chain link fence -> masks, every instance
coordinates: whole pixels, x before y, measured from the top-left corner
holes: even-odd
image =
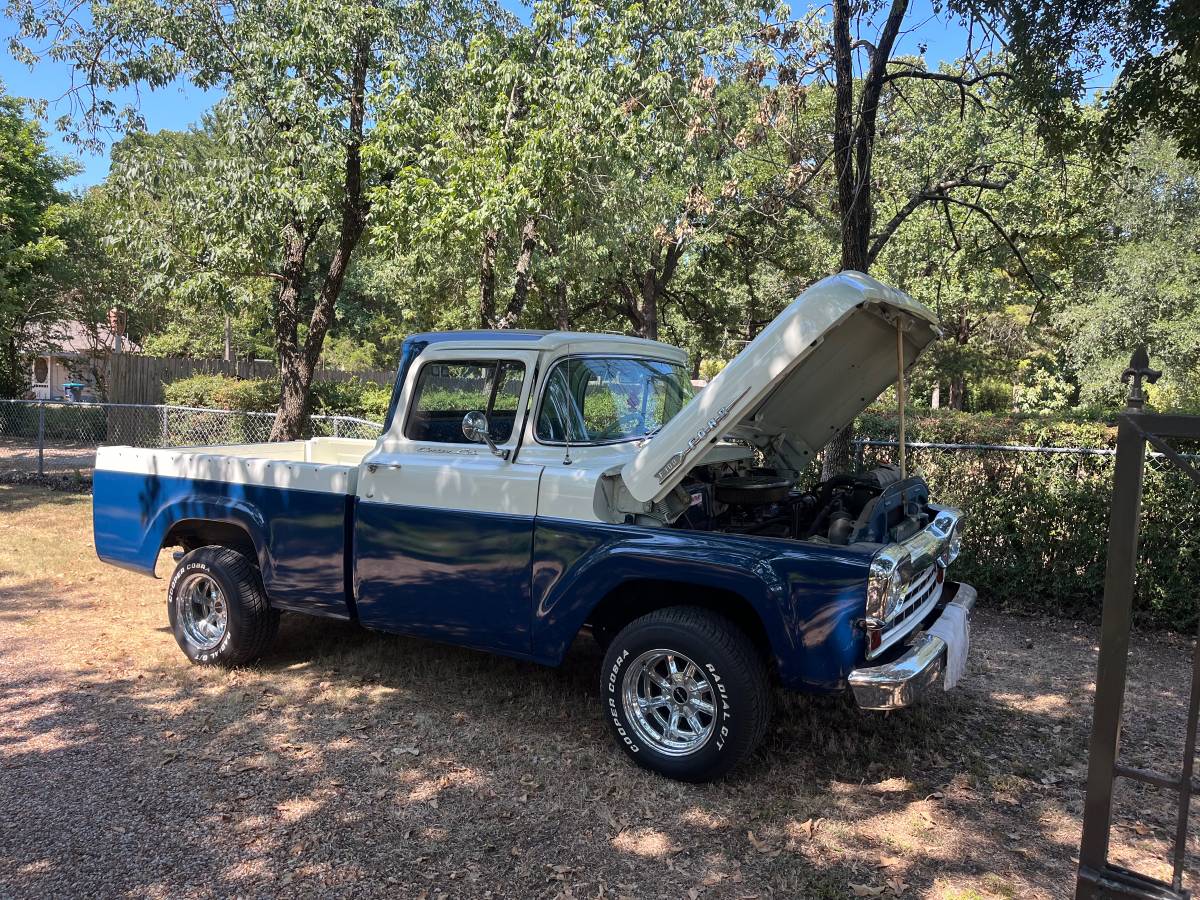
[[[70,403],[47,401],[0,400],[0,472],[88,474],[93,467],[96,448],[107,444],[158,448],[267,442],[275,414],[173,406],[100,403]],[[306,437],[378,438],[382,425],[359,418],[335,415],[312,415]]]

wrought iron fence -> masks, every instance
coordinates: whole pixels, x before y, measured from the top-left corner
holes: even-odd
[[[92,467],[97,446],[120,445],[158,448],[267,442],[275,414],[173,406],[102,403],[71,403],[47,401],[0,400],[0,471],[20,471],[41,474],[52,472],[88,472]],[[315,415],[310,418],[307,436],[375,439],[380,433],[382,425],[360,418],[337,415]]]

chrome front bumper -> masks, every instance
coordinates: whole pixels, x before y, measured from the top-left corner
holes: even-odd
[[[941,638],[924,633],[917,638],[903,655],[892,662],[874,667],[866,667],[853,670],[848,679],[856,701],[861,708],[872,710],[891,710],[911,705],[932,689],[940,689],[946,657],[946,644]],[[977,595],[974,587],[961,582],[954,596],[946,605],[955,605],[965,608],[969,616],[975,604]]]

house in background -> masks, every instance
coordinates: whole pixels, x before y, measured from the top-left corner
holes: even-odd
[[[105,394],[104,380],[109,359],[115,354],[140,352],[140,346],[132,342],[124,332],[124,314],[112,311],[107,322],[92,326],[76,321],[59,323],[52,331],[48,349],[31,356],[30,393],[34,399],[95,401],[103,399]]]

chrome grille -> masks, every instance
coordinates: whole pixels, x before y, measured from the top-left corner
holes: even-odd
[[[895,628],[904,622],[914,613],[921,609],[929,599],[940,587],[937,581],[937,564],[929,566],[916,575],[910,583],[904,595],[900,608],[887,625],[891,628]]]
[[[920,619],[940,598],[943,585],[937,579],[939,565],[935,563],[928,566],[915,575],[905,592],[899,609],[888,622],[879,646],[867,654],[868,659],[879,655],[902,638],[916,627]]]

